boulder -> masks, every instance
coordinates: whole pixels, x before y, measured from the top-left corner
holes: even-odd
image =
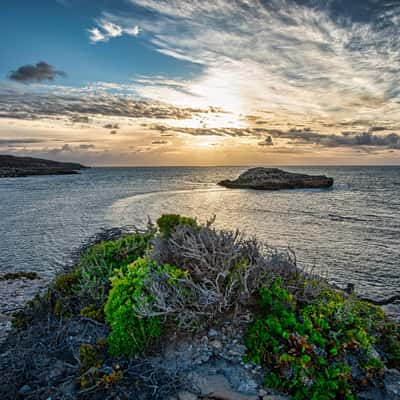
[[[333,178],[327,177],[323,175],[318,176],[287,172],[277,168],[267,168],[259,167],[257,168],[252,168],[244,172],[235,180],[224,180],[219,182],[219,185],[229,188],[247,188],[261,190],[297,189],[302,188],[326,188],[333,185]]]

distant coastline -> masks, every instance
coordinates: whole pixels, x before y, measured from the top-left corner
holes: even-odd
[[[78,163],[60,162],[51,160],[28,157],[20,157],[9,155],[0,155],[0,178],[9,177],[22,177],[38,175],[49,175],[72,174],[78,174],[80,169],[90,168]]]

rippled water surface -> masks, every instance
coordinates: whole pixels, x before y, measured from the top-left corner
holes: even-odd
[[[84,171],[79,175],[51,176],[0,179],[0,271],[23,270],[37,271],[42,277],[50,279],[68,259],[71,252],[102,227],[118,226],[128,224],[144,225],[148,215],[154,219],[163,212],[174,212],[198,217],[202,222],[216,213],[216,224],[221,227],[240,228],[265,240],[271,245],[294,248],[300,264],[307,267],[314,266],[325,273],[331,280],[343,285],[349,282],[355,283],[357,290],[369,297],[381,298],[400,293],[400,167],[331,167],[285,168],[290,171],[329,175],[336,179],[333,189],[268,192],[245,190],[231,190],[218,187],[215,182],[227,178],[235,177],[246,168],[240,167],[196,168],[96,168]]]

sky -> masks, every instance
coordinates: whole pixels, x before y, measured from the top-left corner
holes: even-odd
[[[2,0],[0,11],[0,153],[73,161],[95,166],[160,165],[400,165],[400,0],[34,0]]]

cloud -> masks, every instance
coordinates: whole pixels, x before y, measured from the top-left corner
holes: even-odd
[[[312,131],[309,127],[304,129],[291,129],[287,131],[265,129],[273,138],[289,139],[292,144],[311,144],[318,145],[322,147],[336,148],[341,147],[382,147],[392,149],[400,149],[400,135],[396,133],[381,135],[373,134],[374,130],[363,132],[356,132],[346,131],[339,134],[323,134]]]
[[[120,128],[118,123],[107,123],[109,124],[105,124],[103,127],[106,129],[118,129]]]
[[[0,146],[15,147],[23,146],[32,144],[41,143],[45,142],[46,141],[42,139],[30,138],[12,139],[8,139],[6,138],[4,139],[0,139]]]
[[[57,76],[62,77],[66,77],[66,73],[63,71],[55,69],[52,65],[42,61],[34,65],[28,64],[20,67],[16,70],[9,73],[8,78],[11,80],[24,83],[48,81],[53,81]]]
[[[152,144],[155,145],[161,145],[168,144],[168,141],[162,140],[156,140],[152,141]]]
[[[98,22],[98,26],[88,29],[90,42],[94,44],[98,42],[106,42],[113,38],[119,37],[125,34],[131,36],[138,36],[140,32],[140,29],[138,25],[134,25],[129,27],[123,28],[122,26],[107,20],[103,19]]]
[[[262,128],[236,128],[232,127],[210,128],[201,128],[179,127],[163,125],[159,124],[151,125],[150,129],[156,130],[164,134],[167,132],[171,132],[185,134],[193,136],[219,136],[242,137],[251,136],[256,137],[260,136],[267,131]]]
[[[48,149],[40,150],[42,151],[46,151],[47,154],[53,155],[57,155],[62,153],[66,154],[71,153],[79,153],[83,151],[85,152],[96,148],[95,144],[87,144],[85,143],[77,145],[71,145],[67,143],[65,143],[60,147]]]
[[[258,143],[258,145],[263,146],[273,146],[274,144],[271,136],[267,136],[264,140]]]
[[[345,120],[367,119],[369,123],[385,118],[400,122],[400,91],[397,84],[400,60],[397,56],[400,50],[399,25],[393,17],[400,15],[400,8],[394,1],[384,4],[372,1],[354,2],[311,0],[298,1],[290,0],[205,0],[200,2],[183,0],[129,0],[132,4],[145,11],[131,16],[127,13],[120,15],[105,14],[108,20],[120,25],[139,24],[145,33],[143,40],[149,40],[156,51],[182,61],[194,63],[200,67],[191,79],[182,78],[178,84],[142,82],[137,92],[142,95],[178,104],[215,105],[239,114],[263,110],[284,113],[285,120],[297,123],[310,115],[336,123]]]
[[[303,146],[312,145],[316,145],[327,148],[352,147],[400,149],[400,135],[396,133],[382,134],[375,134],[376,127],[371,128],[369,131],[359,132],[346,131],[339,134],[328,134],[316,132],[309,128],[294,128],[287,130],[264,128],[254,127],[256,128],[199,128],[177,127],[155,124],[150,129],[161,132],[164,136],[166,133],[183,134],[197,136],[212,136],[263,139],[257,144],[261,146],[275,146],[276,139],[285,139],[289,145]]]
[[[90,123],[90,118],[88,116],[80,115],[74,115],[69,119],[74,123],[86,123],[86,124]]]
[[[95,149],[95,145],[93,144],[80,144],[79,147],[79,149],[87,150],[90,149]]]
[[[53,148],[49,150],[48,151],[49,154],[69,153],[70,153],[74,151],[74,149],[71,145],[67,144],[65,144],[58,148]]]
[[[57,118],[64,115],[72,122],[90,123],[90,115],[99,115],[113,117],[168,119],[190,119],[195,116],[204,114],[209,115],[213,110],[188,107],[179,107],[165,103],[137,100],[131,96],[112,95],[106,92],[102,93],[92,93],[90,89],[82,94],[75,94],[73,90],[69,95],[69,87],[60,87],[58,91],[41,93],[25,92],[15,92],[9,93],[0,91],[0,118],[30,119],[39,118]],[[109,124],[106,129],[118,129],[119,123]]]

